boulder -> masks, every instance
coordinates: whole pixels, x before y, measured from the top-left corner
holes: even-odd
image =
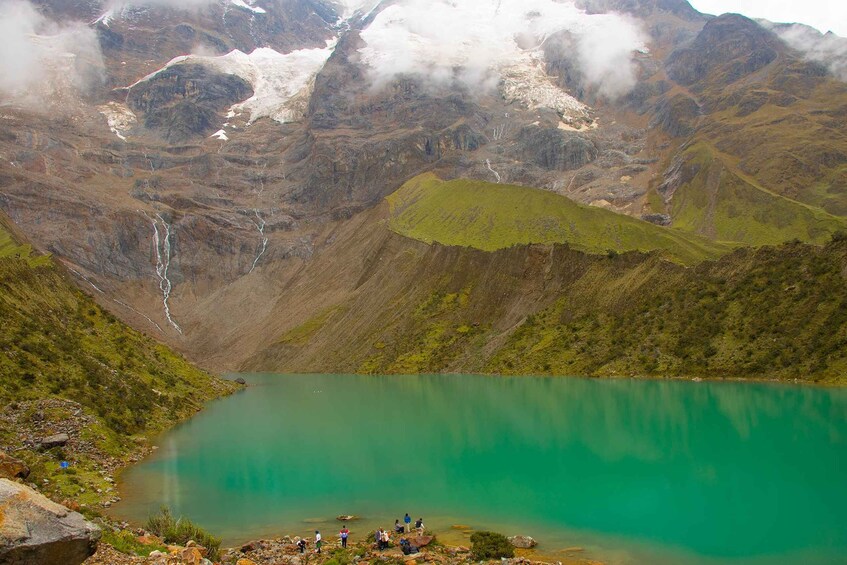
[[[235,381],[236,383],[242,385],[246,385],[246,381],[243,377],[239,377],[235,379]]]
[[[432,536],[418,536],[410,540],[411,544],[419,548],[424,547],[431,543],[435,537]]]
[[[246,553],[250,552],[255,551],[262,548],[262,545],[260,541],[251,541],[242,545],[240,549],[241,553]]]
[[[30,470],[24,462],[20,460],[10,456],[4,452],[0,451],[0,478],[6,478],[10,479],[19,478],[24,479],[29,475]]]
[[[527,549],[535,547],[537,544],[536,540],[529,536],[517,535],[519,536],[513,536],[508,538],[509,542],[515,547],[518,548]]]
[[[66,445],[70,438],[69,438],[68,434],[63,433],[59,433],[45,438],[40,441],[40,445],[41,449],[50,449],[54,447],[57,447]]]
[[[30,488],[7,479],[0,479],[0,563],[7,565],[24,565],[37,563],[41,565],[79,565],[96,551],[101,533],[98,527],[88,521],[81,515],[53,502]]]
[[[358,519],[358,517],[354,515],[340,515],[336,517],[336,520],[341,521],[349,521]]]
[[[241,558],[243,559],[239,559],[236,563],[236,565],[256,565],[252,560]]]

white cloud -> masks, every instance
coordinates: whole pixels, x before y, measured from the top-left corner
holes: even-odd
[[[729,12],[740,13],[753,18],[762,18],[781,23],[803,23],[815,27],[823,32],[830,31],[847,37],[847,3],[843,0],[805,0],[801,2],[797,0],[690,0],[691,4],[700,11],[705,13],[718,14]]]
[[[442,83],[458,80],[476,88],[492,88],[500,81],[501,69],[532,63],[530,55],[537,54],[546,39],[557,32],[568,31],[576,38],[578,47],[575,57],[588,82],[610,97],[623,94],[636,83],[631,53],[645,46],[642,32],[633,21],[617,14],[587,15],[568,0],[401,0],[382,11],[361,35],[367,45],[360,50],[362,61],[371,68],[374,81],[379,85],[399,74],[422,74],[431,81]]]
[[[847,81],[847,39],[833,34],[824,35],[812,28],[802,25],[795,24],[790,26],[775,26],[774,31],[787,43],[792,47],[802,52],[807,59],[826,65],[834,76],[843,81]]]
[[[62,104],[70,96],[75,96],[102,80],[103,63],[95,32],[80,22],[66,22],[60,25],[48,20],[28,2],[21,0],[0,0],[0,36],[3,40],[0,44],[0,100],[32,105],[35,109],[46,103]]]

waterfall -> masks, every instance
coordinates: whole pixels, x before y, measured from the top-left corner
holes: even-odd
[[[145,212],[145,216],[151,221],[153,228],[153,242],[156,254],[156,273],[159,280],[159,287],[163,296],[163,306],[166,318],[171,325],[182,335],[182,329],[172,318],[168,301],[172,288],[172,284],[168,276],[168,272],[170,264],[171,246],[170,239],[171,233],[169,225],[158,212],[154,218],[150,218]],[[161,222],[164,233],[164,239],[160,238],[159,222]]]
[[[258,209],[254,209],[254,213],[257,219],[254,223],[259,232],[261,240],[258,249],[258,253],[253,262],[248,274],[252,273],[260,259],[267,249],[269,241],[269,238],[265,236],[264,230],[266,223],[264,219],[260,215]]]
[[[499,183],[501,182],[501,178],[498,172],[493,169],[492,167],[489,159],[486,159],[485,163],[488,170],[494,174],[496,178],[496,182]]]

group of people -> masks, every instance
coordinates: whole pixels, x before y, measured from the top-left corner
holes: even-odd
[[[410,515],[406,512],[402,524],[399,520],[395,520],[394,529],[394,533],[399,535],[412,533],[411,519]],[[390,538],[389,532],[383,528],[379,528],[375,533],[375,538],[378,549],[383,550],[389,546]],[[425,527],[422,518],[415,521],[415,529],[419,537],[424,535]]]
[[[402,524],[399,519],[395,521],[394,530],[395,534],[412,534],[412,520],[409,514],[405,513]],[[388,548],[390,541],[390,535],[388,531],[380,527],[374,534],[378,549],[382,550]],[[346,548],[350,532],[345,524],[339,532],[342,548]],[[315,553],[320,554],[323,543],[320,531],[316,529],[315,534]],[[418,536],[423,536],[425,529],[422,517],[415,521],[414,526]],[[300,553],[305,553],[307,542],[305,539],[300,539],[297,543]],[[401,540],[401,545],[405,549],[406,546],[410,545],[407,540]],[[406,541],[405,546],[402,541]]]

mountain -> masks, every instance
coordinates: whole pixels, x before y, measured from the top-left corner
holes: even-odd
[[[40,0],[16,16],[33,30],[19,39],[35,46],[34,74],[11,69],[0,83],[0,206],[39,248],[58,258],[105,309],[211,369],[316,370],[449,370],[454,367],[504,371],[521,328],[575,290],[570,281],[543,282],[560,267],[537,258],[551,255],[620,279],[619,285],[649,281],[630,302],[645,306],[677,292],[665,275],[694,292],[705,292],[696,281],[725,269],[758,269],[769,252],[791,265],[794,239],[836,264],[831,239],[847,227],[847,143],[842,126],[847,109],[847,90],[839,72],[840,50],[828,47],[825,59],[779,26],[734,15],[704,16],[683,0],[613,0],[465,2],[279,0],[105,3],[98,0]],[[537,302],[495,308],[460,335],[415,324],[412,298],[426,305],[423,293],[464,296],[458,282],[415,285],[422,276],[455,282],[457,272],[473,281],[475,302],[500,305],[503,289],[467,269],[516,274],[509,287],[544,289]],[[408,344],[480,359],[399,363]],[[667,371],[703,373],[712,361],[666,363]],[[570,370],[554,359],[532,366],[530,355],[518,371]],[[385,343],[385,357],[366,356],[366,343]],[[620,367],[611,362],[601,366],[573,365],[595,374]],[[752,299],[744,286],[723,301]],[[395,328],[392,339],[372,334],[380,326]],[[619,361],[629,370],[651,372],[648,365]],[[829,282],[809,280],[821,297]],[[733,352],[718,369],[728,375]],[[618,359],[636,359],[632,347]]]
[[[100,503],[113,496],[101,473],[113,471],[149,447],[150,437],[199,411],[204,402],[233,392],[238,385],[215,378],[186,361],[167,347],[126,326],[75,286],[70,274],[50,256],[36,254],[5,216],[0,215],[0,322],[3,328],[0,338],[0,404],[4,405],[0,415],[0,449],[23,459],[33,471],[29,480],[37,483],[57,501],[69,497],[85,503]],[[40,449],[43,438],[58,433],[67,433],[64,450],[59,439],[52,450]],[[59,473],[59,460],[73,460],[74,473]]]

